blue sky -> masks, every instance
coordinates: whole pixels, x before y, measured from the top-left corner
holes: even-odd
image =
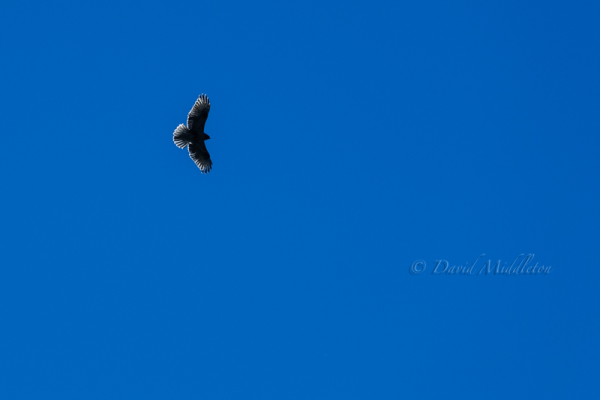
[[[179,399],[598,399],[599,324],[598,273],[600,85],[600,7],[592,2],[172,2],[66,2],[7,1],[0,6],[0,106],[2,188],[0,282],[0,397],[36,399],[174,398]],[[206,126],[214,169],[205,176],[172,141],[172,131],[182,122],[199,94],[208,93],[212,106]],[[484,253],[479,262],[511,262],[521,254],[535,254],[533,263],[553,266],[549,275],[431,275],[437,259],[453,265],[470,264]],[[418,259],[426,262],[426,272],[411,276],[408,268]]]

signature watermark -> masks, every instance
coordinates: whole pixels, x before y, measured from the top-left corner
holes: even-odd
[[[552,271],[552,266],[539,265],[538,261],[534,264],[532,263],[535,254],[521,254],[514,259],[510,265],[506,260],[503,264],[500,259],[494,263],[490,259],[486,262],[477,262],[486,254],[482,254],[471,264],[468,263],[460,265],[452,265],[446,260],[435,260],[434,266],[431,270],[431,275],[488,275],[488,274],[509,276],[518,275],[547,275]],[[409,266],[409,273],[413,275],[418,275],[426,271],[427,267],[427,263],[423,260],[416,260]]]

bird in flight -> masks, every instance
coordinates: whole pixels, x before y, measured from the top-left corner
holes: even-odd
[[[180,124],[173,133],[173,140],[176,146],[182,149],[188,146],[189,156],[203,173],[208,173],[212,167],[212,162],[204,141],[210,139],[210,136],[204,133],[204,128],[210,109],[209,99],[205,94],[201,94],[188,114],[187,123],[187,128],[184,124]]]

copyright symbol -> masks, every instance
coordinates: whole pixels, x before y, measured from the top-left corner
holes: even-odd
[[[416,260],[416,261],[412,263],[409,269],[410,274],[415,275],[417,275],[421,273],[425,270],[426,266],[426,262],[423,260]]]

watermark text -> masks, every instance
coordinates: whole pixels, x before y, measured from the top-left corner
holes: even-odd
[[[449,261],[445,260],[436,260],[429,274],[434,275],[463,275],[467,276],[474,275],[503,275],[507,276],[530,275],[548,275],[553,269],[551,266],[541,265],[537,262],[533,264],[534,253],[528,254],[521,254],[515,258],[512,262],[498,260],[493,263],[491,259],[486,262],[480,260],[485,254],[480,255],[471,263],[467,263],[459,265],[451,265]],[[416,260],[409,266],[409,273],[413,275],[418,275],[426,271],[427,267],[427,263],[423,260]]]

